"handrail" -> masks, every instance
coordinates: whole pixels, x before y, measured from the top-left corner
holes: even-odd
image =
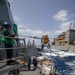
[[[14,47],[12,48],[0,48],[0,50],[2,50],[9,49],[7,50],[13,49],[17,49],[26,48],[24,47],[16,47],[18,48]]]
[[[16,39],[20,40],[24,40],[24,38],[19,38],[6,36],[0,35],[0,37],[3,37]],[[24,37],[37,39],[43,39],[41,37],[29,36],[21,36],[19,37]],[[53,38],[48,38],[51,39],[55,39]]]
[[[0,63],[2,63],[12,59],[16,59],[21,58],[26,56],[18,56],[20,57],[16,57],[9,59],[5,59],[0,61]]]
[[[0,35],[0,37],[11,38],[20,40],[24,40],[24,38],[20,38],[12,37]]]
[[[0,69],[0,75],[4,75],[4,73],[8,73],[9,72],[21,67],[25,65],[23,64],[16,64],[14,65],[9,65],[11,66],[8,65]],[[13,75],[18,75],[20,74],[13,73]],[[9,75],[10,75],[12,74],[7,74]],[[6,75],[6,74],[5,74],[5,75]]]
[[[20,47],[19,46],[15,46],[12,48],[0,48],[0,51],[3,50],[9,49],[7,50],[13,49],[17,49],[15,50],[20,49],[26,49],[25,46],[26,48],[25,43],[25,38],[12,37],[0,35],[0,37],[11,38],[17,40],[23,40],[24,42],[24,46]],[[26,56],[25,55],[23,56],[16,57],[9,59],[0,60],[0,64],[2,62],[4,62],[8,60],[21,58]]]

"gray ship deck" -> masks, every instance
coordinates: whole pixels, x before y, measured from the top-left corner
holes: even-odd
[[[32,70],[29,71],[27,67],[23,67],[21,70],[21,71],[20,75],[43,75],[41,74],[40,74],[40,70],[39,69],[33,70],[33,66],[32,68],[31,66]],[[57,70],[56,71],[56,75],[61,75]]]
[[[21,75],[43,75],[41,74],[40,74],[40,70],[38,68],[35,70],[32,69],[35,67],[31,66],[31,70],[28,70],[28,67],[25,65],[26,66],[22,65],[12,65],[10,66],[5,66],[4,68],[0,69],[0,75],[8,75],[8,72],[16,68],[17,67],[21,67],[20,74]],[[56,71],[56,75],[61,75],[57,70]]]
[[[19,68],[24,65],[18,64],[16,65],[7,65],[4,67],[0,69],[0,75],[5,74],[3,73],[8,73],[8,72],[13,70],[17,68]]]
[[[14,65],[12,66],[7,66],[2,69],[0,69],[0,74],[6,75],[8,75],[8,72],[17,67],[19,67],[21,67],[21,71],[20,70],[20,75],[41,75],[39,69],[33,70],[34,67],[32,65],[31,70],[30,69],[29,71],[27,66],[23,66],[22,68],[21,66],[23,65]],[[38,56],[38,53],[36,48],[30,48],[32,49],[27,49],[27,56],[31,57],[32,56]],[[57,70],[56,71],[57,75],[61,75]],[[5,63],[1,63],[0,65],[3,65]],[[4,74],[3,73],[3,72],[7,72]],[[7,68],[7,69],[6,70],[6,68]]]
[[[37,71],[27,71],[21,72],[21,75],[41,75],[38,69],[35,70]]]
[[[40,74],[40,70],[38,68],[35,70],[33,70],[33,66],[32,66],[30,71],[29,71],[27,66],[26,66],[22,68],[21,69],[20,75],[43,75],[41,74]],[[61,75],[57,70],[56,71],[56,75]]]

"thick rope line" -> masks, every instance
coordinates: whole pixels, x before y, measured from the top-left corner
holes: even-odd
[[[52,52],[57,55],[62,55],[69,51],[69,48],[72,46],[70,45],[65,52],[61,54],[57,53],[56,54],[53,50]]]
[[[50,47],[50,51],[51,51],[55,54],[59,56],[60,55],[62,55],[69,51],[69,48],[72,46],[70,45],[65,52],[61,54],[57,53],[55,53],[55,52],[51,50],[51,44]],[[49,42],[50,44],[50,41]]]

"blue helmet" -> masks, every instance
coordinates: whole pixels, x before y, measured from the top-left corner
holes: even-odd
[[[4,26],[10,26],[11,28],[11,24],[8,22],[4,22]]]

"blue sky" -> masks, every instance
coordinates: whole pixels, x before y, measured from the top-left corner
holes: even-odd
[[[27,36],[25,35],[37,36],[41,37],[43,34],[47,34],[52,38],[53,36],[53,38],[58,35],[64,31],[68,30],[71,23],[72,22],[74,21],[75,23],[75,0],[7,0],[10,2],[12,14],[13,14],[13,17],[15,21],[18,25],[19,36],[20,35],[24,36],[23,35]]]

